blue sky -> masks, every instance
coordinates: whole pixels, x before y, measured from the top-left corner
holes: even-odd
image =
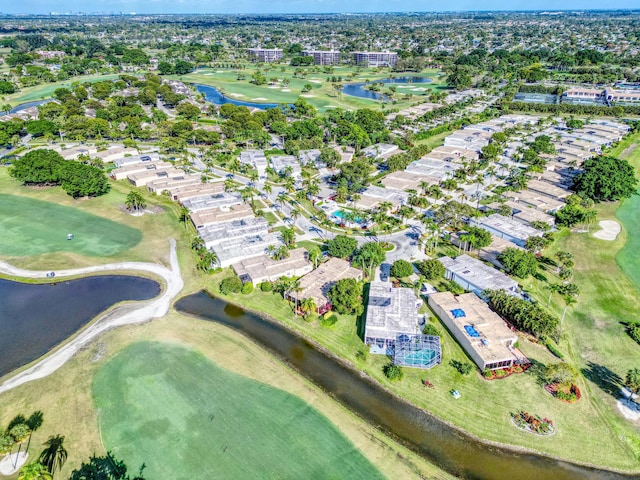
[[[483,2],[476,0],[452,0],[446,1],[412,0],[233,0],[45,0],[26,0],[18,1],[8,0],[0,5],[0,13],[44,13],[52,11],[63,12],[82,12],[117,11],[143,13],[254,13],[355,12],[473,10],[555,10],[561,6],[564,10],[577,9],[600,9],[639,8],[638,0],[614,0],[607,2],[600,0],[566,0],[561,3],[554,0],[496,0],[489,2]]]

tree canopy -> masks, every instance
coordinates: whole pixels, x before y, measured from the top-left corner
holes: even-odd
[[[337,235],[336,237],[328,242],[328,252],[330,256],[341,258],[346,258],[352,255],[355,251],[357,247],[357,241],[355,238],[349,237],[345,235]]]
[[[586,160],[582,166],[584,171],[575,177],[572,188],[575,192],[582,197],[591,199],[596,202],[603,201],[615,201],[627,198],[636,193],[638,181],[633,168],[626,160],[608,156],[601,156]]]
[[[507,271],[520,278],[524,279],[536,273],[538,266],[538,262],[535,255],[525,250],[514,248],[506,248],[503,252],[499,254],[497,258]]]
[[[354,278],[347,278],[340,280],[333,285],[328,292],[328,296],[335,311],[341,314],[352,314],[359,315],[363,312],[362,289],[362,284]]]
[[[21,158],[15,161],[9,174],[25,184],[40,185],[60,185],[67,193],[75,198],[83,196],[98,196],[107,193],[110,188],[105,174],[99,168],[74,161],[66,161],[55,151],[44,149],[29,151]]]

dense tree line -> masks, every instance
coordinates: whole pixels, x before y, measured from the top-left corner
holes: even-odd
[[[509,294],[503,290],[489,290],[482,293],[488,299],[490,307],[500,315],[510,322],[517,329],[531,334],[539,338],[544,337],[550,337],[555,335],[557,331],[559,323],[559,319],[539,306],[539,305]]]
[[[103,171],[96,167],[73,161],[66,161],[55,151],[44,149],[29,151],[22,158],[15,160],[9,174],[26,185],[60,185],[70,195],[75,198],[86,196],[98,196],[107,193],[111,188]]]

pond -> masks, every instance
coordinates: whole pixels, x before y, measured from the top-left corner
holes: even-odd
[[[48,99],[44,100],[41,100],[23,103],[14,107],[7,113],[12,114],[13,114],[31,107],[33,107],[48,103],[54,101],[53,99]]]
[[[37,359],[68,338],[88,323],[101,312],[116,303],[128,300],[145,300],[153,298],[160,293],[161,287],[156,281],[133,276],[108,275],[90,277],[51,284],[29,284],[0,279],[0,377]]]
[[[266,109],[278,107],[280,105],[276,103],[262,103],[250,102],[238,100],[224,96],[217,88],[210,86],[200,84],[196,84],[195,87],[200,93],[204,93],[206,101],[207,101],[216,105],[231,104],[238,106],[245,106],[249,108],[256,108],[265,110]]]
[[[379,100],[384,97],[384,94],[378,93],[370,90],[366,88],[366,85],[370,85],[375,83],[394,84],[401,84],[407,88],[398,88],[397,93],[415,93],[413,94],[423,93],[423,90],[415,91],[414,88],[422,88],[420,87],[412,87],[412,84],[418,84],[431,83],[433,79],[425,77],[399,77],[397,78],[388,78],[369,82],[353,83],[345,84],[342,90],[344,94],[361,98],[375,100]]]
[[[536,480],[550,478],[556,480],[629,479],[637,477],[582,466],[532,453],[521,453],[507,448],[486,444],[447,424],[421,409],[403,401],[386,391],[376,382],[357,370],[346,365],[330,353],[319,350],[307,340],[282,325],[210,296],[204,291],[180,299],[175,306],[178,311],[227,326],[245,335],[276,355],[368,422],[377,426],[435,464],[457,476],[470,479],[501,479]]]

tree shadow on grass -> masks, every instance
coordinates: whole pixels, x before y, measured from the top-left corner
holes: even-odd
[[[528,368],[525,372],[526,375],[529,375],[535,378],[536,384],[542,386],[546,383],[544,379],[544,373],[546,368],[545,364],[534,359],[529,359],[531,363],[531,367]]]
[[[366,307],[368,304],[369,293],[370,287],[370,283],[365,283],[362,294],[362,301],[364,306],[363,313],[356,318],[356,328],[357,334],[360,339],[364,341],[364,337],[366,322]]]
[[[581,370],[584,376],[599,387],[604,392],[617,398],[620,392],[620,388],[623,384],[623,380],[619,375],[612,371],[607,367],[590,362],[589,361],[586,368],[582,368]]]

